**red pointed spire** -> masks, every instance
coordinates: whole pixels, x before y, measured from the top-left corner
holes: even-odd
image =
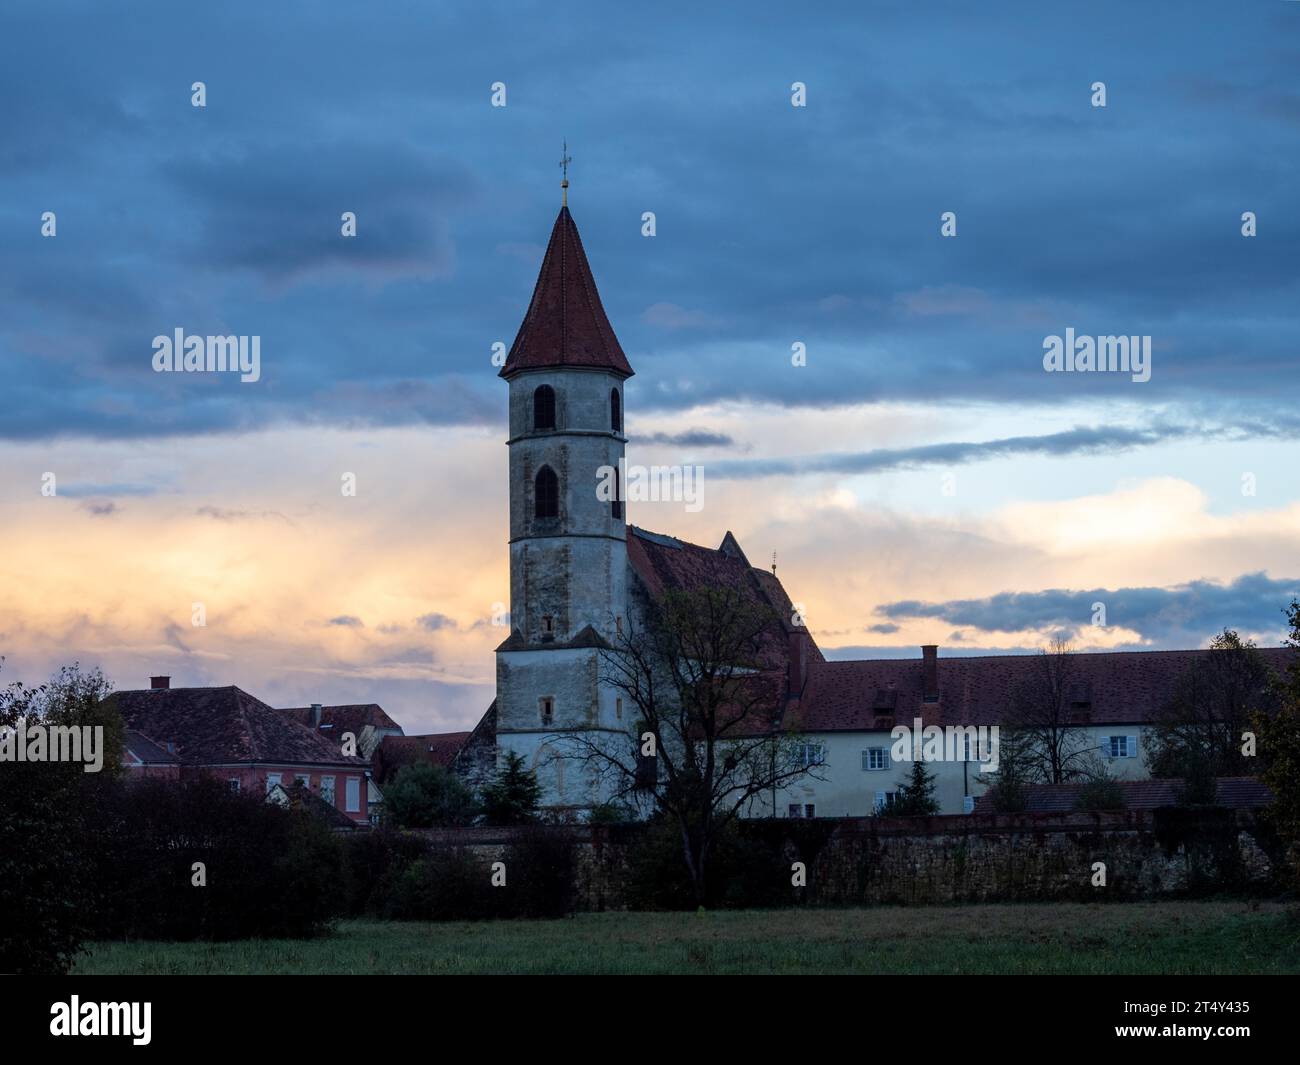
[[[609,370],[629,378],[633,373],[606,316],[580,238],[567,206],[562,207],[555,223],[530,304],[500,375],[506,379],[523,370],[574,367]]]

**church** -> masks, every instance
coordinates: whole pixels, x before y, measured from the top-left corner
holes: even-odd
[[[603,682],[601,665],[639,597],[706,586],[737,588],[782,619],[783,631],[764,648],[761,672],[777,694],[776,728],[798,735],[821,770],[771,796],[751,817],[865,816],[887,810],[912,767],[889,756],[895,725],[992,726],[1004,720],[1012,694],[1035,666],[1036,654],[941,658],[935,645],[922,646],[918,658],[829,661],[801,622],[775,573],[751,565],[730,531],[712,549],[629,526],[621,493],[598,493],[601,470],[622,470],[626,447],[624,385],[634,372],[606,315],[567,197],[552,230],[530,303],[499,375],[508,386],[510,633],[496,649],[496,698],[454,758],[458,771],[481,785],[515,752],[536,772],[547,810],[579,820],[609,797],[583,764],[564,755],[566,737],[625,739],[637,724],[614,688]],[[1145,779],[1144,737],[1181,675],[1204,650],[1078,653],[1071,674],[1068,714],[1081,742],[1120,781]],[[941,813],[971,813],[988,781],[974,753],[934,765]],[[1293,652],[1270,648],[1260,652],[1275,670],[1287,667]]]

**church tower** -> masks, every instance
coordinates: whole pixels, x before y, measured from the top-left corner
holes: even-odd
[[[633,373],[606,316],[575,224],[565,203],[556,219],[528,310],[500,374],[509,387],[510,636],[497,650],[497,735],[499,752],[516,751],[538,775],[545,806],[584,810],[601,801],[591,765],[584,765],[565,737],[628,730],[621,703],[601,680],[601,649],[613,643],[626,607],[628,570],[624,503],[608,491],[621,475],[625,446],[623,384]]]

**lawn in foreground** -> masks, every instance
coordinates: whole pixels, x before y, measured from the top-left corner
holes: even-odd
[[[1281,903],[1170,901],[1126,904],[1040,904],[808,910],[582,914],[563,920],[437,923],[358,920],[342,922],[334,935],[314,940],[258,940],[229,943],[98,943],[75,967],[76,974],[666,974],[670,973],[1063,974],[1152,973],[1167,974],[1300,973],[1300,920]]]

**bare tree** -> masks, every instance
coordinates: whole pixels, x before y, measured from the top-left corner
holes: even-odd
[[[728,825],[751,807],[773,802],[778,790],[818,770],[824,763],[824,752],[781,725],[787,682],[783,658],[778,662],[771,652],[788,638],[777,612],[736,587],[711,587],[688,591],[669,591],[657,600],[643,599],[641,624],[624,622],[613,646],[602,650],[602,680],[616,690],[636,715],[627,734],[568,735],[561,740],[569,757],[583,760],[604,792],[643,811],[654,807],[679,828],[683,859],[699,905],[707,900],[707,869],[715,844]]]
[[[1073,649],[1066,640],[1056,639],[1036,657],[1027,675],[1013,692],[1008,722],[1023,748],[1022,754],[1029,781],[1058,784],[1094,775],[1098,760],[1096,747],[1089,735],[1087,721],[1075,706],[1081,692]]]

